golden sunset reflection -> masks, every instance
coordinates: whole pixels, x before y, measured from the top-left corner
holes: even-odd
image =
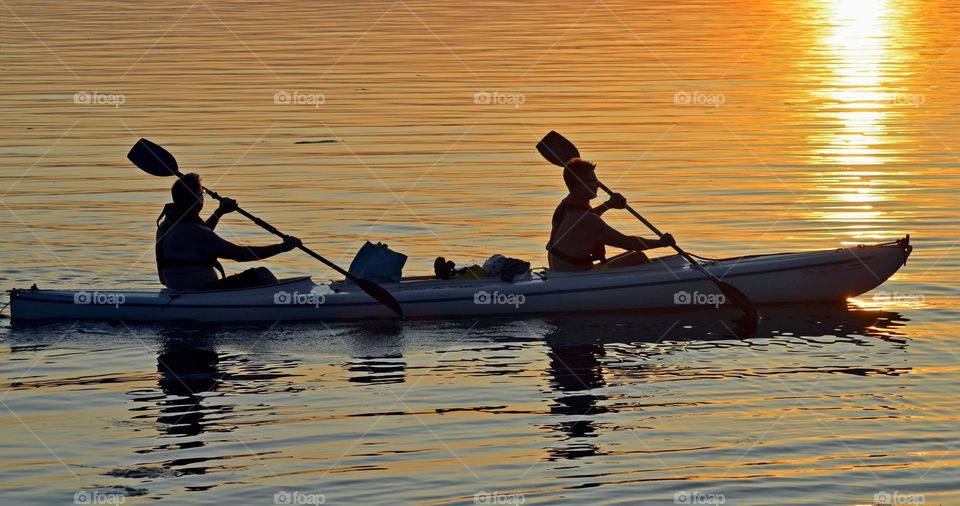
[[[835,234],[854,239],[850,242],[881,238],[887,232],[878,228],[891,218],[874,205],[889,199],[898,192],[881,170],[861,170],[867,167],[877,168],[897,158],[887,139],[891,118],[897,114],[891,107],[899,103],[895,77],[885,71],[897,56],[889,38],[897,29],[895,13],[888,0],[844,0],[821,3],[830,27],[818,40],[822,60],[829,71],[824,82],[812,91],[819,106],[813,119],[823,126],[811,139],[816,151],[816,163],[829,166],[831,170],[813,175],[815,202],[820,205],[810,211],[810,218],[835,226]]]

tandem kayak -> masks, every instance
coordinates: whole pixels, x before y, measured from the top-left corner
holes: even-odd
[[[614,310],[674,309],[719,307],[727,303],[715,285],[675,254],[641,266],[570,273],[537,268],[509,283],[495,277],[472,280],[439,280],[432,277],[413,277],[382,285],[400,302],[407,317],[438,317],[587,312]],[[11,290],[11,318],[15,321],[60,319],[126,321],[256,322],[396,318],[395,314],[349,282],[316,283],[308,277],[289,278],[270,286],[219,291],[194,292],[119,290],[47,290],[35,288]],[[862,294],[882,284],[904,264],[912,251],[908,237],[889,243],[816,251],[747,256],[703,261],[702,265],[713,274],[738,288],[756,304],[837,301]]]

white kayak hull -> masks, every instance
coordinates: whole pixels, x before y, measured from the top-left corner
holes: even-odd
[[[414,278],[383,286],[399,301],[407,317],[477,316],[612,310],[676,309],[713,307],[725,303],[718,289],[677,255],[660,258],[650,264],[627,268],[568,273],[549,271],[533,272],[509,284],[497,278],[463,281]],[[190,292],[115,290],[11,290],[11,317],[16,321],[57,319],[131,321],[257,322],[391,318],[396,316],[351,283],[316,284],[309,277],[287,279],[274,286],[212,292]],[[710,272],[741,290],[756,304],[836,301],[862,294],[883,283],[905,263],[912,248],[905,239],[895,243],[809,252],[754,256],[702,262]]]

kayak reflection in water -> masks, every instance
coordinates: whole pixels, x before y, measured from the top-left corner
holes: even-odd
[[[173,202],[166,204],[158,220],[158,228],[155,248],[159,279],[167,287],[173,290],[186,291],[225,289],[267,285],[276,283],[277,279],[269,269],[261,266],[226,277],[218,259],[227,259],[243,262],[265,259],[298,247],[302,242],[295,237],[286,236],[281,243],[268,246],[247,246],[237,245],[222,238],[213,231],[222,216],[238,209],[235,200],[224,198],[215,212],[204,222],[200,217],[204,194],[199,175],[190,173],[177,180],[171,190]],[[218,270],[223,279],[217,277]]]
[[[624,267],[651,262],[643,250],[673,246],[674,240],[670,234],[664,234],[662,239],[649,239],[624,235],[606,224],[600,216],[608,209],[625,209],[627,200],[620,194],[613,194],[607,202],[594,208],[590,208],[590,200],[597,197],[599,182],[595,172],[595,164],[575,157],[564,166],[563,177],[569,192],[554,212],[550,239],[547,245],[549,268],[558,271],[586,271],[595,269]],[[604,250],[607,245],[625,249],[625,253],[606,259]]]

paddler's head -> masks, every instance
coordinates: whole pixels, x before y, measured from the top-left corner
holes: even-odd
[[[199,215],[203,205],[203,190],[199,175],[195,173],[189,173],[178,179],[172,186],[171,191],[174,206],[179,216]]]
[[[579,158],[574,158],[565,165],[563,173],[563,179],[571,195],[591,199],[597,197],[597,190],[599,186],[599,182],[595,172],[595,164]]]

